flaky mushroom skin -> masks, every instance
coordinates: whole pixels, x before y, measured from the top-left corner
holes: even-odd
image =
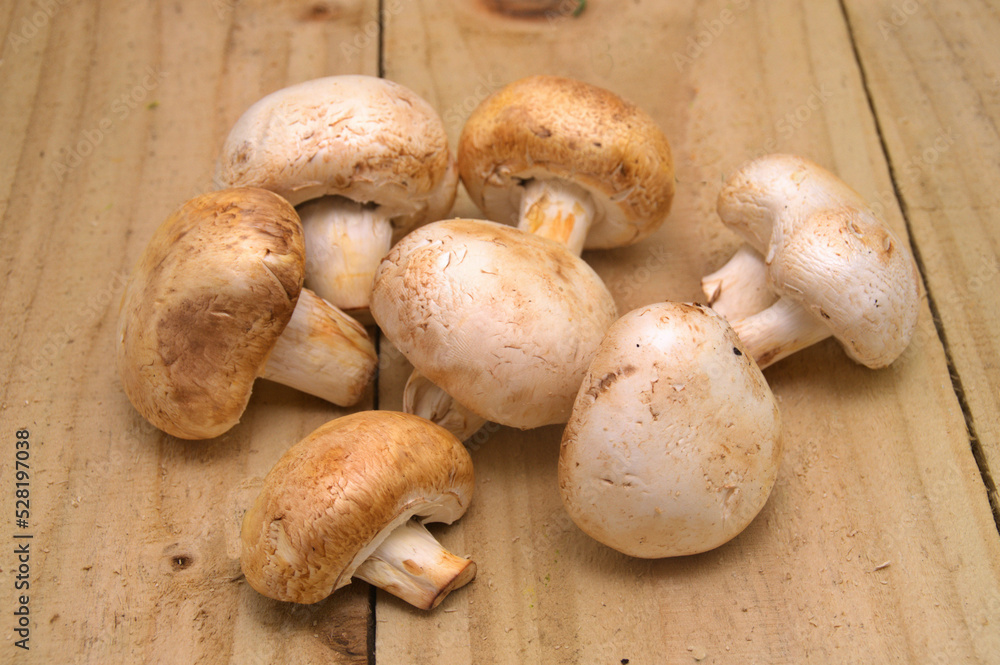
[[[557,477],[565,507],[578,527],[597,540],[632,557],[653,558],[694,554],[720,546],[742,531],[762,509],[774,484],[782,450],[777,404],[761,372],[727,322],[709,309],[687,304],[661,303],[629,312],[611,327],[582,384],[562,440]]]
[[[579,383],[604,334],[617,316],[614,300],[597,274],[583,261],[556,243],[504,225],[485,221],[457,219],[432,223],[409,234],[383,260],[376,275],[370,311],[386,336],[420,372],[470,410],[487,420],[524,429],[564,422],[568,418]]]
[[[201,439],[220,435],[236,424],[247,404],[254,381],[294,311],[303,282],[304,244],[301,226],[295,210],[282,197],[262,189],[244,188],[209,193],[192,199],[175,212],[157,229],[139,260],[126,287],[119,313],[117,367],[126,393],[135,408],[156,427],[180,438]]]
[[[458,178],[454,160],[449,150],[445,128],[435,110],[423,99],[404,86],[376,77],[347,75],[315,79],[281,89],[257,101],[237,120],[226,140],[217,164],[215,178],[217,187],[254,186],[276,191],[295,205],[321,196],[338,195],[357,202],[377,204],[386,218],[391,219],[397,238],[416,225],[444,217],[454,202]]]
[[[266,476],[260,494],[243,519],[241,565],[248,583],[259,592],[274,599],[302,603],[316,603],[350,582],[355,571],[392,530],[416,515],[423,522],[453,522],[465,513],[473,493],[474,477],[471,459],[465,448],[449,432],[417,416],[387,411],[366,411],[331,420],[287,451]]]
[[[719,217],[764,257],[769,289],[795,303],[828,328],[853,360],[874,369],[887,366],[903,352],[915,331],[920,301],[920,281],[916,263],[908,248],[884,222],[877,217],[861,196],[842,180],[814,162],[796,155],[772,154],[745,163],[727,181],[718,198]],[[778,347],[756,358],[765,367],[784,350]],[[743,322],[733,321],[739,331]]]
[[[587,250],[618,247],[642,240],[658,228],[669,213],[674,192],[674,170],[669,142],[651,117],[635,105],[602,88],[571,79],[551,76],[534,76],[511,83],[486,99],[470,116],[461,135],[458,152],[459,173],[473,201],[491,220],[507,223],[516,222],[523,181],[534,178],[562,178],[588,190],[596,205],[596,216],[584,246]]]

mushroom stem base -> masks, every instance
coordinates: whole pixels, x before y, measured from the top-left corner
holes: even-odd
[[[733,328],[761,369],[765,368],[798,351],[819,342],[832,335],[830,329],[818,318],[801,306],[786,297],[782,297],[767,309],[732,323]]]
[[[488,421],[459,403],[450,395],[415,369],[406,383],[403,396],[403,411],[420,416],[444,428],[456,436],[461,441],[465,441],[477,432]]]
[[[421,609],[433,609],[452,591],[463,586],[475,578],[477,568],[473,561],[454,555],[443,548],[426,528],[415,519],[411,519],[394,530],[371,555],[357,569],[354,576],[382,589]]]
[[[391,246],[393,230],[390,220],[381,214],[378,209],[336,196],[327,196],[301,205],[298,209],[302,220],[306,246],[306,285],[331,304],[346,310],[364,310],[368,308],[374,275],[380,261],[388,252]]]
[[[307,289],[302,289],[290,322],[279,337],[260,377],[286,385],[342,406],[350,406],[357,403],[364,394],[374,374],[378,360],[374,346],[364,329],[354,320]]]
[[[769,308],[779,298],[767,285],[767,266],[762,255],[748,244],[743,244],[725,265],[702,279],[702,289],[707,299],[707,304],[729,321],[734,321],[748,317]]]
[[[567,247],[570,251],[579,256],[582,252],[587,235],[595,215],[595,207],[589,194],[583,189],[571,183],[556,179],[548,180],[533,179],[525,185],[520,207],[520,220],[518,225],[520,229],[555,241]]]

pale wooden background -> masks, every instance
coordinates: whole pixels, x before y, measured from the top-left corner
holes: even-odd
[[[994,478],[1000,465],[1000,204],[1000,17],[995,3],[843,0],[588,1],[578,17],[575,0],[323,0],[164,2],[17,0],[0,6],[0,275],[2,394],[0,398],[0,607],[13,608],[13,444],[16,428],[32,433],[31,652],[14,649],[11,614],[0,620],[0,662],[63,663],[801,663],[1000,663],[1000,543]],[[652,113],[676,149],[678,193],[668,225],[632,249],[584,254],[615,292],[621,311],[662,299],[699,300],[698,276],[721,265],[738,243],[713,214],[714,199],[725,175],[746,158],[769,151],[801,152],[840,174],[911,238],[928,295],[913,345],[891,369],[875,372],[854,366],[831,340],[766,370],[782,408],[787,450],[776,488],[763,513],[739,538],[711,553],[677,560],[643,561],[620,556],[583,536],[563,513],[554,480],[560,430],[556,426],[526,433],[490,426],[470,442],[477,471],[477,494],[467,517],[452,527],[434,529],[448,546],[477,559],[480,577],[429,614],[358,583],[311,607],[262,599],[239,577],[238,523],[261,478],[286,447],[343,410],[261,381],[241,424],[217,441],[186,443],[153,431],[130,407],[113,372],[114,324],[124,278],[156,226],[182,201],[209,188],[213,160],[230,125],[256,98],[288,84],[334,73],[381,74],[416,90],[438,108],[454,141],[474,104],[507,81],[540,72],[573,76],[610,88]],[[359,408],[398,408],[407,365],[384,343],[379,382]],[[477,214],[463,195],[454,214]],[[534,18],[509,14],[535,6]]]

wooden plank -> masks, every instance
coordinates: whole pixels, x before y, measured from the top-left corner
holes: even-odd
[[[555,484],[559,427],[524,432],[492,427],[473,442],[478,494],[463,521],[438,531],[446,544],[478,560],[479,578],[431,613],[419,613],[382,594],[377,601],[376,654],[379,663],[657,662],[989,662],[1000,650],[1000,544],[929,310],[921,312],[919,340],[894,368],[878,373],[853,365],[830,340],[768,369],[767,375],[781,403],[787,449],[776,488],[763,513],[739,538],[709,554],[673,560],[643,561],[620,556],[583,536],[563,513]],[[574,76],[613,89],[651,112],[674,142],[679,193],[668,226],[635,248],[585,255],[613,288],[622,311],[660,299],[699,300],[698,277],[722,264],[738,243],[713,214],[715,196],[725,175],[749,156],[778,150],[806,154],[840,174],[872,202],[882,201],[889,223],[906,232],[839,3],[687,2],[651,4],[589,2],[580,17],[552,15],[529,20],[499,15],[496,2],[401,3],[385,29],[385,76],[413,87],[438,106],[454,140],[474,103],[501,84],[539,71]],[[383,358],[380,404],[397,404],[406,363],[393,354]],[[460,200],[456,214],[476,214],[467,199]]]
[[[6,287],[0,293],[2,386],[0,400],[4,457],[2,479],[3,578],[12,580],[13,438],[17,427],[31,432],[31,502],[30,531],[30,653],[16,649],[9,619],[4,626],[3,662],[158,663],[367,662],[368,589],[348,589],[326,602],[306,607],[269,601],[250,589],[239,573],[238,534],[242,514],[263,475],[289,445],[344,410],[264,381],[258,384],[243,422],[224,436],[209,442],[182,442],[161,434],[145,423],[126,400],[114,369],[115,321],[125,278],[155,227],[185,199],[208,189],[215,156],[232,122],[259,96],[290,83],[330,73],[377,73],[377,39],[362,43],[349,59],[343,49],[376,20],[376,1],[340,2],[335,7],[297,0],[280,4],[218,0],[208,3],[45,3],[24,0],[2,19],[6,28],[0,72],[0,123],[7,133],[0,147],[0,259]],[[24,23],[50,4],[52,8],[25,44],[11,42]],[[0,598],[3,608],[15,608],[13,583],[4,583]]]
[[[1000,13],[982,2],[924,3],[911,0],[907,2],[846,2],[854,36],[894,176],[924,270],[928,289],[939,314],[949,354],[968,407],[972,431],[993,480],[1000,476],[1000,342],[995,331],[1000,323],[1000,230],[996,220],[1000,205],[996,184],[1000,178],[1000,134],[996,128],[1000,119]],[[994,511],[1000,509],[1000,497],[992,483]]]

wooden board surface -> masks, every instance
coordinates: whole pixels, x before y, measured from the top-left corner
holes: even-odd
[[[859,54],[898,192],[902,199],[934,307],[942,323],[942,336],[952,363],[975,447],[986,475],[995,513],[1000,507],[995,480],[1000,473],[1000,339],[995,331],[1000,323],[1000,192],[995,185],[1000,179],[998,120],[1000,111],[1000,11],[983,3],[963,3],[959,6],[919,3],[894,6],[881,3],[849,2],[849,9]]]
[[[21,426],[31,430],[31,528],[31,562],[31,651],[19,654],[9,620],[3,624],[0,662],[175,663],[366,662],[369,592],[359,584],[333,602],[308,608],[270,601],[253,592],[241,578],[238,557],[239,523],[260,479],[288,446],[344,410],[266,382],[259,383],[241,424],[213,442],[182,442],[155,431],[128,404],[114,369],[114,328],[125,278],[154,229],[185,199],[210,189],[215,156],[231,124],[258,97],[287,84],[330,73],[377,73],[377,40],[372,40],[347,61],[340,49],[377,17],[376,2],[341,3],[337,17],[316,12],[313,2],[241,3],[219,0],[208,4],[53,3],[51,17],[35,19],[40,3],[20,2],[9,12],[0,81],[4,139],[0,205],[3,271],[2,418],[5,444]],[[13,608],[11,519],[3,519],[3,608]],[[3,460],[3,515],[14,516],[11,443]],[[24,45],[10,39],[22,32],[25,19],[43,24]]]
[[[996,14],[971,0],[938,10],[925,3],[798,2],[589,2],[575,17],[576,2],[540,2],[536,18],[505,16],[502,9],[534,3],[496,0],[288,2],[79,3],[13,2],[0,13],[0,127],[0,267],[7,288],[0,290],[3,460],[0,464],[0,605],[15,607],[13,535],[31,533],[31,652],[16,649],[12,621],[1,626],[0,662],[167,663],[377,662],[390,663],[995,662],[1000,649],[1000,541],[982,473],[998,465],[996,338],[989,333],[997,315],[996,136]],[[668,225],[635,248],[584,254],[612,288],[621,312],[662,299],[699,300],[698,277],[722,264],[738,243],[712,213],[723,177],[746,158],[769,151],[799,151],[839,173],[914,242],[939,324],[925,305],[913,347],[890,369],[876,373],[853,365],[831,340],[766,370],[783,411],[786,452],[775,491],[760,517],[739,538],[711,553],[677,560],[639,561],[603,548],[579,532],[562,510],[554,480],[560,428],[521,432],[490,425],[469,442],[477,470],[476,498],[466,518],[434,532],[453,550],[476,558],[480,577],[431,613],[421,613],[359,583],[314,606],[285,605],[257,596],[240,577],[236,543],[240,518],[265,472],[287,446],[343,410],[261,381],[242,424],[218,440],[192,445],[155,432],[129,406],[113,369],[114,323],[125,277],[156,225],[183,200],[209,188],[214,157],[232,121],[258,97],[293,82],[334,73],[379,73],[415,89],[441,112],[453,142],[474,105],[505,82],[539,71],[577,77],[612,89],[649,111],[672,139],[679,191]],[[31,430],[31,519],[26,531],[14,525],[14,435],[20,427]],[[397,408],[408,365],[383,341],[378,389],[358,407]],[[477,214],[463,195],[454,213]]]

